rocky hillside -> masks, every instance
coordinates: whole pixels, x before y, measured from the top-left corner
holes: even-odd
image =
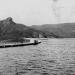
[[[23,38],[41,38],[39,37],[44,38],[54,37],[56,38],[59,36],[57,36],[52,33],[45,32],[40,30],[37,30],[33,28],[31,28],[25,25],[21,24],[15,23],[11,17],[8,18],[4,20],[1,20],[0,23],[0,40],[14,39]]]

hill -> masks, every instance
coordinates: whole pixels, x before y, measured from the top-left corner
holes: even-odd
[[[75,38],[75,23],[69,23],[55,24],[51,24],[37,25],[27,26],[23,24],[15,23],[11,17],[6,18],[8,19],[2,20],[0,22],[0,40],[16,39],[23,38]]]
[[[59,36],[59,38],[75,38],[75,23],[64,23],[60,24],[51,24],[37,25],[32,25],[31,28],[38,30],[45,31],[43,32],[53,33],[55,35]]]
[[[26,38],[40,38],[41,37],[42,38],[55,37],[55,38],[59,36],[54,35],[53,33],[49,33],[39,30],[37,30],[33,28],[27,26],[23,24],[21,24],[15,23],[11,17],[6,18],[8,19],[2,20],[0,22],[0,40],[4,40],[13,39]]]

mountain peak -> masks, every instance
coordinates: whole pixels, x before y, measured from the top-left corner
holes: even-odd
[[[4,20],[2,20],[3,24],[9,24],[14,23],[12,17],[9,17]]]
[[[12,17],[9,17],[5,19],[8,21],[12,21],[13,20]]]

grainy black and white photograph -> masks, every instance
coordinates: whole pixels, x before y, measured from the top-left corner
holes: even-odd
[[[0,75],[75,75],[75,0],[0,0]]]

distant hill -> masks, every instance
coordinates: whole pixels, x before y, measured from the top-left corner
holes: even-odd
[[[52,37],[56,38],[59,36],[57,36],[52,33],[45,32],[40,30],[35,29],[37,28],[32,28],[22,24],[15,23],[11,17],[6,18],[8,19],[2,20],[0,22],[0,40],[4,40],[13,39],[26,38],[41,38],[39,37],[44,38],[51,38]]]
[[[32,25],[31,28],[38,30],[40,30],[44,32],[50,33],[54,33],[53,34],[58,36],[60,38],[75,38],[75,23],[64,23],[60,24],[46,24],[39,26],[41,25]]]

